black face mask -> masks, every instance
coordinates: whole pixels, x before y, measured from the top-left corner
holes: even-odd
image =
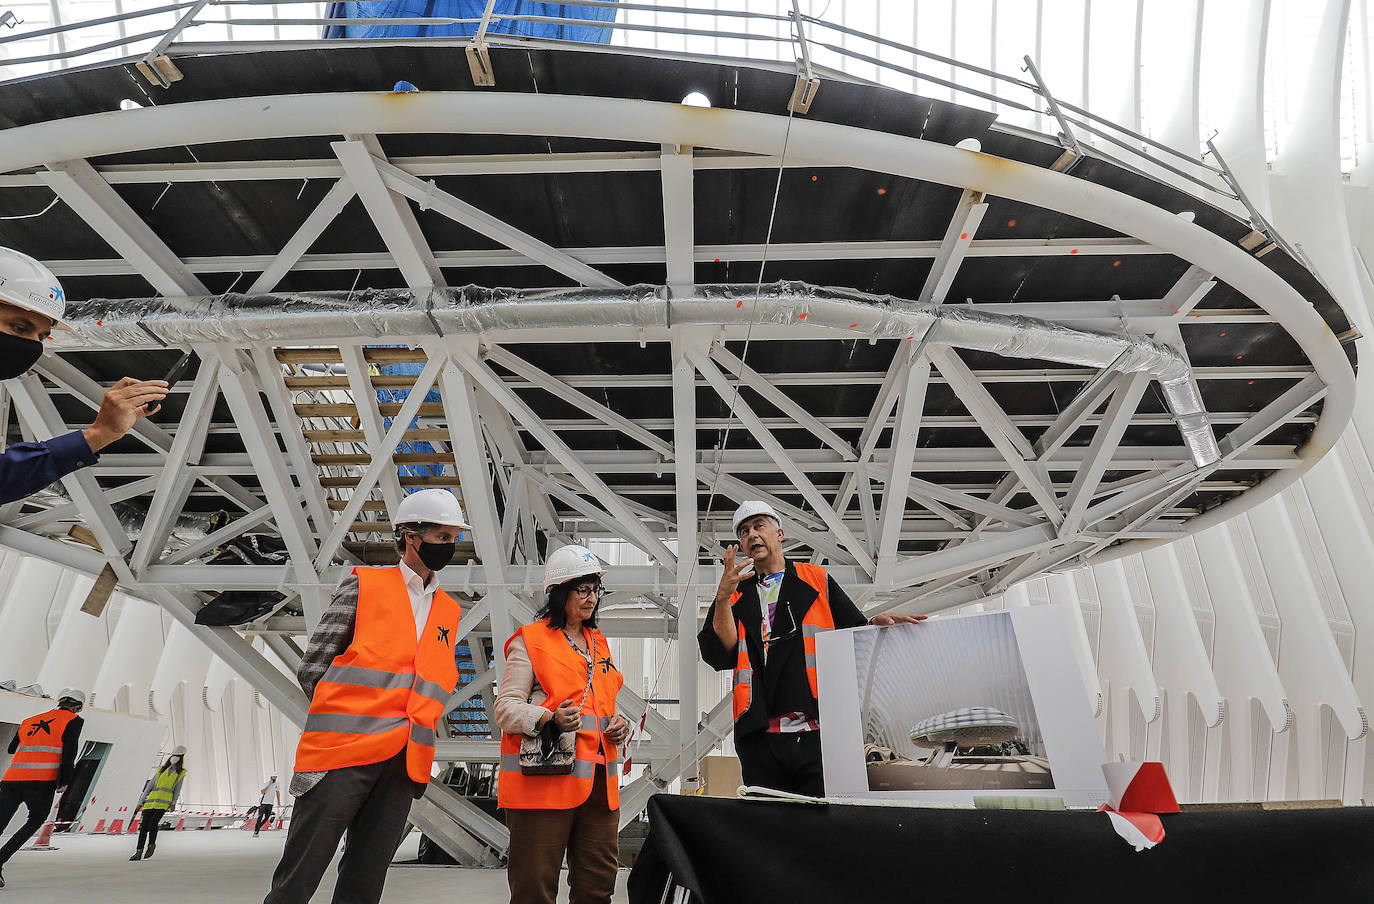
[[[41,342],[0,332],[0,380],[8,380],[19,376],[29,371],[42,355],[43,347]]]
[[[452,561],[456,548],[456,542],[440,543],[431,543],[421,540],[418,549],[418,555],[422,563],[428,568],[434,571],[441,570]]]

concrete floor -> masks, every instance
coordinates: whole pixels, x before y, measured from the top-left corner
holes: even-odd
[[[0,890],[0,904],[250,904],[261,901],[282,849],[285,832],[265,833],[255,840],[248,832],[227,829],[211,831],[161,832],[156,856],[149,861],[127,862],[135,844],[132,836],[86,835],[57,835],[53,841],[61,850],[50,852],[20,851],[4,868],[6,887]],[[509,899],[505,871],[398,865],[389,871],[384,902],[501,902]],[[332,865],[312,902],[323,904],[329,902],[337,872]],[[397,862],[416,858],[419,833],[410,833],[395,858]],[[620,871],[615,903],[625,902],[625,870]],[[567,901],[566,873],[561,901]]]

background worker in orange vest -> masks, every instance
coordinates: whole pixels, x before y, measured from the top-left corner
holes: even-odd
[[[616,712],[616,698],[624,679],[612,662],[606,638],[595,628],[605,568],[587,548],[570,544],[555,551],[547,559],[544,584],[547,599],[533,623],[522,627],[506,642],[506,665],[495,702],[495,717],[502,734],[498,796],[510,833],[507,876],[513,904],[555,904],[561,869],[566,851],[572,900],[576,904],[609,904],[614,893],[618,860],[618,747],[629,735],[629,722]],[[548,735],[551,742],[564,732],[575,732],[573,760],[569,774],[526,774],[521,765],[521,738]]]
[[[868,620],[821,565],[785,562],[781,546],[784,533],[779,515],[767,502],[746,500],[734,514],[733,525],[738,544],[726,548],[722,578],[698,641],[703,661],[719,671],[733,669],[734,738],[744,784],[815,796],[824,796],[820,742],[814,638],[820,630],[921,621],[926,616],[880,615]]]
[[[28,820],[0,849],[0,887],[4,887],[3,866],[38,830],[46,819],[57,794],[65,791],[73,776],[84,721],[78,714],[84,706],[85,696],[81,690],[66,689],[58,697],[58,708],[24,719],[7,750],[13,757],[0,780],[0,834],[4,831],[22,803],[28,808]]]
[[[346,839],[333,898],[335,904],[376,904],[382,896],[387,868],[401,840],[412,802],[423,794],[432,770],[438,720],[458,681],[454,647],[461,609],[438,585],[437,572],[451,561],[460,532],[469,528],[456,498],[448,490],[430,489],[407,495],[393,514],[401,563],[391,568],[357,568],[341,583],[310,639],[297,676],[311,703],[297,752],[290,792],[297,798],[288,834],[265,904],[307,904],[346,832]]]

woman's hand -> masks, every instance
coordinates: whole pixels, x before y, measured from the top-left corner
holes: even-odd
[[[619,746],[627,740],[630,732],[630,723],[621,715],[616,713],[603,733],[607,741],[614,745]]]
[[[581,723],[581,716],[578,705],[570,698],[561,703],[553,713],[553,719],[558,729],[563,732],[577,730]]]

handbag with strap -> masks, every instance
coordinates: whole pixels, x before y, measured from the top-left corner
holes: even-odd
[[[522,734],[519,758],[521,773],[525,775],[570,775],[574,767],[577,730],[559,731],[554,718],[550,718],[537,735]],[[595,657],[589,657],[588,662],[586,687],[578,707],[579,713],[585,703],[591,688]]]

